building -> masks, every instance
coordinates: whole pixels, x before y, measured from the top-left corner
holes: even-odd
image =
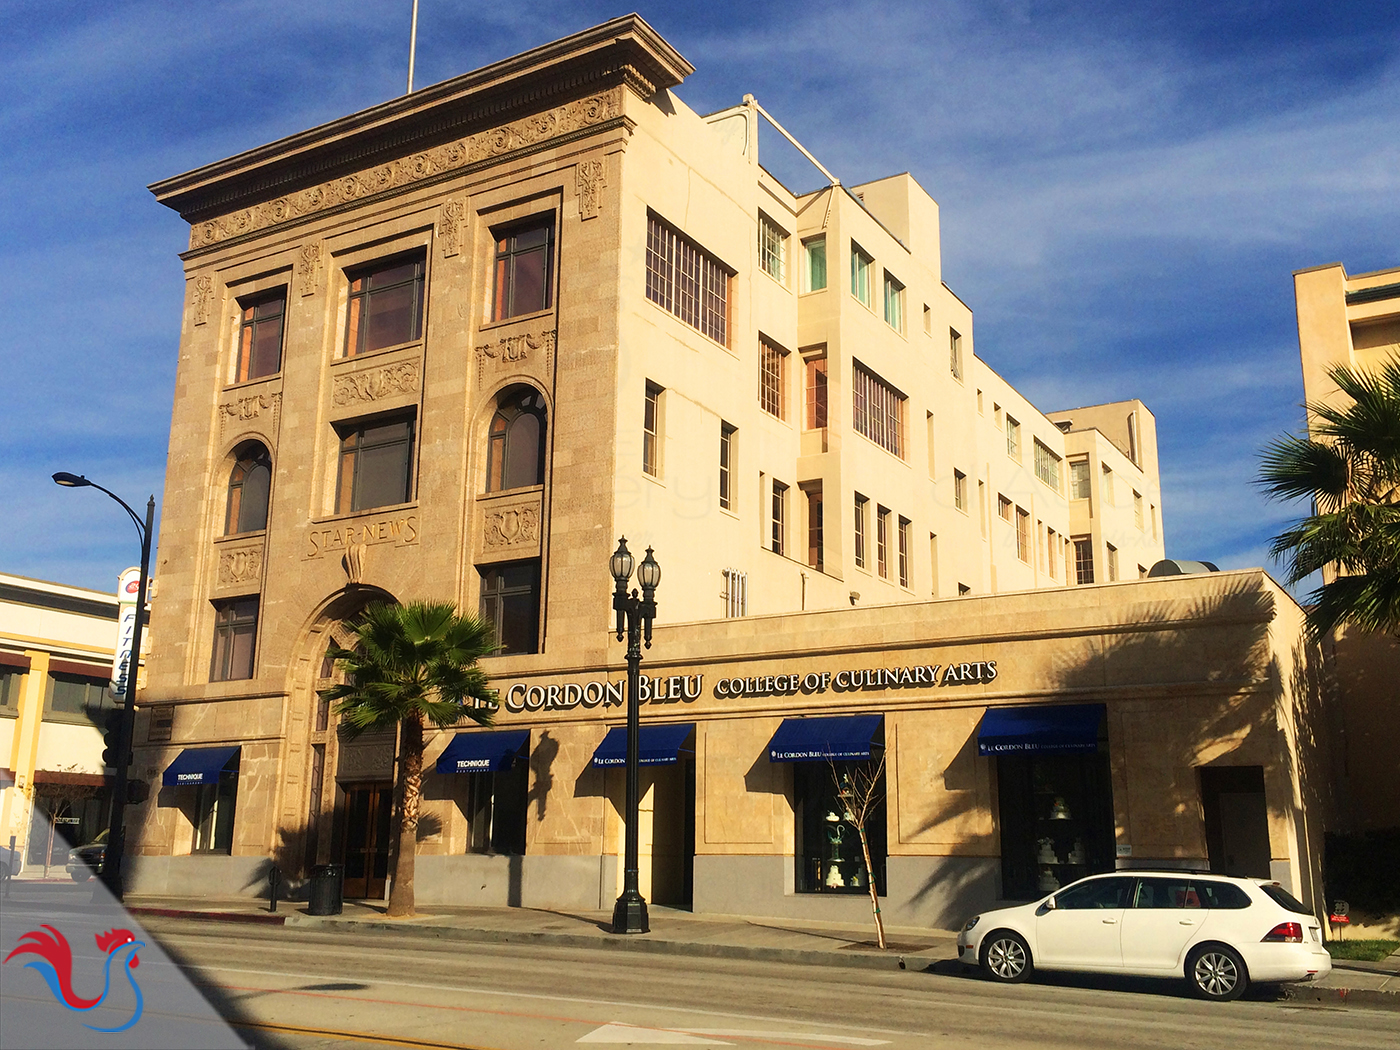
[[[118,632],[119,602],[115,589],[111,594],[0,573],[0,765],[6,770],[0,797],[0,846],[13,842],[30,871],[65,865],[69,848],[91,842],[109,825],[112,778],[102,761],[104,720],[119,702],[109,691]]]
[[[673,92],[692,67],[642,20],[632,15],[151,187],[192,224],[153,632],[160,639],[143,708],[172,732],[139,743],[138,767],[167,786],[135,815],[133,888],[168,893],[251,892],[269,858],[289,873],[339,859],[352,896],[384,893],[393,737],[345,739],[318,693],[334,676],[325,649],[369,600],[446,597],[495,621],[504,649],[488,661],[502,698],[497,732],[432,733],[417,888],[422,900],[601,907],[617,893],[622,777],[615,765],[622,649],[612,637],[608,560],[621,534],[663,563],[660,621],[647,665],[649,777],[643,816],[644,893],[709,911],[835,916],[859,913],[865,880],[876,879],[894,920],[948,924],[961,908],[1127,862],[1218,866],[1280,876],[1300,893],[1315,893],[1310,838],[1319,817],[1303,778],[1314,675],[1296,604],[1259,572],[1142,581],[1164,551],[1154,417],[1139,400],[1043,414],[976,355],[971,311],[941,281],[938,206],[909,174],[796,195],[759,166],[757,101],[700,116]],[[855,859],[836,766],[798,759],[826,752],[884,764],[886,802],[873,826],[874,872]]]
[[[1400,676],[1400,640],[1343,626],[1325,644],[1335,688],[1330,706],[1340,802],[1340,826],[1352,832],[1400,828],[1400,781],[1396,776],[1396,757],[1400,752],[1400,704],[1394,684]],[[1294,275],[1296,311],[1306,402],[1329,403],[1343,396],[1328,375],[1337,366],[1364,371],[1378,369],[1389,360],[1400,360],[1400,268],[1350,276],[1339,262],[1297,271]],[[1311,432],[1316,420],[1310,412],[1307,421]]]

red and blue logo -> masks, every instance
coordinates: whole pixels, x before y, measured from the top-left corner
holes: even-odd
[[[5,959],[5,964],[17,956],[27,954],[39,957],[23,964],[41,975],[58,1001],[67,1008],[79,1014],[95,1010],[105,1002],[112,989],[112,968],[117,964],[135,994],[135,1010],[131,1018],[119,1026],[108,1028],[85,1024],[91,1030],[107,1033],[122,1032],[134,1026],[141,1017],[144,1002],[142,993],[133,973],[139,963],[137,953],[146,943],[136,939],[131,930],[115,929],[94,936],[97,946],[106,956],[103,971],[104,983],[101,995],[90,1000],[77,995],[72,986],[72,950],[66,938],[59,930],[45,924],[41,929],[30,931],[23,935],[19,944]]]

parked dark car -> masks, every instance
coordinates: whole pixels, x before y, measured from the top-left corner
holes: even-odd
[[[109,830],[104,829],[93,841],[70,851],[66,868],[72,879],[77,882],[87,881],[92,875],[100,871],[104,860]]]

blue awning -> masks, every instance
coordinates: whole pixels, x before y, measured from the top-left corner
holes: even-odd
[[[694,723],[669,724],[644,724],[640,726],[639,745],[639,765],[677,764],[682,746],[694,731]],[[610,729],[594,753],[591,765],[602,768],[626,765],[627,737],[627,726],[618,726]]]
[[[529,729],[489,732],[465,732],[456,734],[439,757],[435,770],[440,774],[505,771],[511,769],[516,757],[529,740]]]
[[[163,786],[187,786],[218,782],[220,775],[240,751],[240,746],[206,748],[190,748],[183,750],[165,771],[162,780]]]
[[[989,708],[983,717],[978,735],[979,755],[1092,752],[1098,751],[1099,728],[1105,712],[1104,704],[1050,705]]]
[[[785,718],[768,745],[770,761],[783,762],[841,760],[866,760],[871,757],[873,738],[881,726],[883,716],[878,714],[847,716],[795,718]]]

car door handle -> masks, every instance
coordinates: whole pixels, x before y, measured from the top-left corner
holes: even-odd
[[[1105,924],[1116,924],[1117,920],[1113,918],[1106,918],[1101,921]]]
[[[1191,920],[1179,920],[1179,925],[1189,926],[1193,926],[1197,924],[1197,920]]]

